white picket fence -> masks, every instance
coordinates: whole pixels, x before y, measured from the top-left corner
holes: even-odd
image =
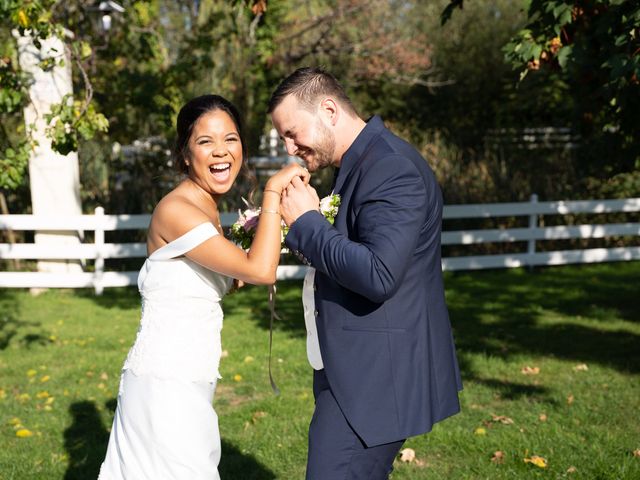
[[[442,259],[443,270],[473,270],[477,269],[624,261],[640,259],[640,247],[597,248],[549,251],[536,251],[536,242],[550,240],[640,236],[640,222],[549,226],[540,226],[539,217],[547,215],[629,213],[640,213],[640,199],[540,202],[534,194],[529,202],[457,205],[444,206],[443,219],[468,219],[525,216],[529,218],[527,228],[488,229],[443,231],[442,245],[465,245],[508,242],[527,242],[527,251],[522,253],[449,257]],[[49,245],[37,243],[0,243],[0,259],[75,260],[94,260],[94,271],[73,273],[15,272],[0,272],[0,288],[43,288],[56,287],[73,288],[92,287],[99,295],[105,287],[127,286],[136,284],[138,271],[117,272],[104,270],[104,259],[141,258],[146,257],[146,245],[142,243],[105,243],[105,232],[117,230],[145,230],[149,225],[150,215],[105,215],[103,208],[97,207],[93,215],[46,217],[30,215],[0,215],[0,228],[4,230],[23,231],[95,231],[94,242],[71,245]],[[307,267],[297,265],[281,265],[278,269],[277,279],[302,279]],[[224,213],[221,218],[222,225],[230,226],[238,216],[234,213]]]

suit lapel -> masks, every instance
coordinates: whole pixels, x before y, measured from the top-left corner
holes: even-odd
[[[379,136],[384,129],[384,125],[381,118],[377,116],[374,116],[368,120],[367,124],[343,156],[340,166],[336,173],[335,183],[332,191],[336,193],[340,193],[342,187],[354,171],[358,169],[365,158],[367,152],[374,143],[374,139]]]

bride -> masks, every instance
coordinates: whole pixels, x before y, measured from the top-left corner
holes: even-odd
[[[230,190],[246,159],[246,150],[238,111],[228,100],[216,95],[206,95],[193,99],[183,106],[177,118],[177,140],[175,158],[186,178],[160,201],[153,213],[147,237],[148,257],[139,273],[138,284],[142,299],[141,324],[135,341],[123,366],[116,410],[105,459],[98,480],[219,479],[217,468],[222,453],[217,416],[212,405],[221,354],[220,334],[224,318],[219,302],[235,279],[254,284],[274,284],[280,252],[280,199],[282,191],[295,176],[308,183],[309,173],[299,165],[289,164],[269,179],[264,190],[261,217],[251,249],[247,253],[222,236],[217,204],[220,197]]]

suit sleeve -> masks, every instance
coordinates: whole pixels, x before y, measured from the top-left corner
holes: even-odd
[[[415,250],[420,233],[428,214],[428,197],[424,181],[413,163],[400,156],[392,156],[377,162],[362,175],[352,198],[356,217],[351,239],[341,233],[318,212],[307,212],[294,222],[286,238],[286,244],[294,251],[300,252],[317,270],[326,274],[344,287],[377,303],[383,302],[393,295],[401,283]]]

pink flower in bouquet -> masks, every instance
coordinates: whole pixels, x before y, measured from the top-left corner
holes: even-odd
[[[260,209],[247,209],[239,215],[238,223],[243,227],[245,231],[249,231],[254,230],[257,226],[259,221]]]

